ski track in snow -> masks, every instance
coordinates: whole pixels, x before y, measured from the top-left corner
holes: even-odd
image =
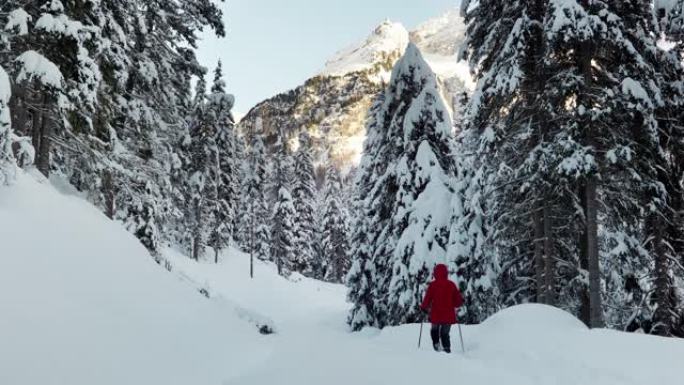
[[[151,385],[155,384],[258,385],[274,384],[313,385],[460,383],[471,385],[517,384],[526,385],[676,385],[684,378],[684,341],[603,330],[589,330],[567,313],[537,304],[506,309],[479,326],[463,326],[467,352],[461,355],[457,326],[451,330],[453,355],[432,352],[428,324],[424,325],[422,347],[417,349],[419,324],[350,333],[344,322],[349,306],[345,301],[345,287],[292,275],[288,280],[277,275],[272,264],[256,261],[254,279],[249,279],[249,256],[233,250],[224,254],[218,265],[208,262],[195,263],[172,249],[164,253],[172,267],[171,274],[153,262],[142,246],[118,224],[111,222],[69,189],[52,187],[57,184],[20,172],[15,187],[0,187],[0,238],[7,253],[0,255],[0,384],[17,385]],[[260,335],[256,329],[262,324],[275,328],[276,334]],[[210,294],[208,300],[198,292],[201,288]]]

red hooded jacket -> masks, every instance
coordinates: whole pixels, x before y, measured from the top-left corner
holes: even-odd
[[[456,309],[463,305],[463,298],[456,284],[448,279],[448,270],[446,265],[442,264],[435,265],[433,273],[434,279],[429,285],[423,301],[421,307],[424,311],[430,310],[430,322],[437,324],[457,324]]]

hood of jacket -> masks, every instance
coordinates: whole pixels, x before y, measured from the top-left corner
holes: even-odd
[[[444,280],[448,279],[448,269],[446,265],[442,264],[438,264],[434,267],[433,274],[434,278],[437,280]]]

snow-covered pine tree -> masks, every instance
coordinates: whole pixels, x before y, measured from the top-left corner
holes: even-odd
[[[313,275],[313,266],[315,258],[314,247],[314,216],[316,193],[316,189],[311,139],[306,131],[302,131],[299,137],[299,147],[294,158],[294,184],[292,196],[296,213],[295,224],[295,248],[297,252],[296,260],[292,262],[294,270],[308,276]]]
[[[652,55],[647,55],[657,66],[659,85],[663,101],[656,106],[656,118],[659,126],[660,142],[660,151],[651,153],[657,166],[656,172],[659,185],[664,191],[665,198],[662,202],[654,201],[654,212],[649,220],[650,229],[647,233],[647,239],[651,240],[654,260],[653,279],[653,294],[650,302],[654,309],[651,321],[651,333],[668,336],[672,335],[684,337],[684,251],[684,225],[681,214],[684,210],[684,127],[681,123],[684,119],[684,69],[680,63],[684,53],[684,0],[664,1],[655,0],[655,10],[657,15],[656,24],[653,28],[669,44],[662,44],[667,47],[652,51]],[[664,195],[657,189],[650,189],[656,197]]]
[[[287,275],[292,272],[293,262],[296,257],[295,241],[294,237],[295,227],[294,221],[296,217],[296,214],[292,198],[288,190],[284,186],[279,190],[277,200],[274,205],[271,226],[271,235],[270,233],[271,244],[270,249],[272,258],[275,262],[280,275]]]
[[[216,151],[217,158],[213,160],[215,169],[214,174],[217,179],[214,183],[216,190],[213,195],[215,196],[213,219],[209,241],[209,245],[215,250],[215,260],[217,264],[219,251],[228,247],[232,241],[239,202],[241,171],[239,163],[241,159],[237,153],[238,145],[234,119],[231,112],[234,102],[234,97],[226,93],[220,60],[214,74],[214,80],[206,107],[207,120],[214,126]]]
[[[312,269],[313,273],[312,276],[317,279],[324,279],[325,273],[327,269],[327,261],[323,255],[322,227],[324,212],[324,207],[325,193],[324,189],[317,189],[316,192],[314,204],[314,222],[312,226],[314,230],[313,237],[314,246],[313,244],[314,259],[312,262]]]
[[[346,278],[349,289],[347,299],[353,305],[349,315],[347,321],[352,330],[357,331],[366,326],[375,326],[373,287],[375,268],[373,261],[373,243],[376,238],[384,220],[376,215],[377,205],[372,201],[368,199],[373,188],[374,181],[380,176],[387,164],[379,155],[384,148],[386,131],[384,119],[385,92],[381,92],[374,101],[370,109],[366,123],[366,137],[362,156],[354,183],[354,187],[351,243],[351,266]]]
[[[410,76],[413,80],[416,94],[404,100],[408,107],[400,121],[403,139],[403,146],[396,170],[397,187],[395,211],[392,216],[392,231],[397,240],[392,259],[387,300],[389,305],[389,312],[386,324],[393,325],[421,321],[423,316],[419,306],[435,265],[439,263],[446,263],[446,251],[449,235],[449,205],[453,195],[454,163],[452,158],[453,142],[451,118],[438,88],[437,79],[415,45],[409,45],[404,55],[394,68],[397,76]]]
[[[350,297],[355,303],[348,321],[354,330],[370,324],[381,327],[417,320],[419,309],[411,308],[426,286],[434,261],[445,262],[445,250],[448,238],[449,214],[442,209],[448,206],[451,199],[451,186],[453,175],[453,164],[449,157],[451,152],[451,120],[438,91],[436,78],[414,44],[409,44],[405,54],[394,67],[389,85],[371,112],[366,143],[356,187],[365,194],[358,196],[355,224],[364,230],[356,230],[353,239],[364,243],[354,246],[352,267],[349,274]]]
[[[544,234],[552,232],[548,183],[548,169],[552,167],[551,160],[534,158],[551,153],[541,146],[546,128],[542,103],[537,99],[544,83],[544,74],[540,56],[543,51],[541,23],[547,5],[545,1],[518,0],[507,2],[493,1],[463,2],[468,32],[465,53],[479,82],[466,113],[466,144],[472,146],[463,150],[474,153],[476,159],[481,161],[482,181],[492,185],[485,204],[492,228],[488,238],[491,242],[490,257],[502,256],[498,283],[502,304],[506,306],[528,301],[553,302],[555,290],[555,257],[551,237]]]
[[[462,95],[456,105],[457,109],[454,113],[456,130],[461,133],[458,138],[459,142],[453,154],[456,172],[453,197],[451,205],[452,213],[449,243],[447,250],[447,260],[458,274],[459,285],[464,293],[464,305],[459,317],[460,321],[466,323],[479,323],[495,312],[500,308],[499,278],[500,272],[500,263],[498,255],[487,241],[489,233],[486,202],[487,190],[488,185],[482,160],[477,158],[470,151],[477,145],[469,142],[476,138],[464,131],[465,127],[464,116],[468,96]]]
[[[326,169],[324,192],[324,201],[323,214],[321,226],[322,233],[321,246],[322,257],[324,261],[325,271],[322,279],[333,282],[342,282],[349,268],[349,253],[347,216],[345,212],[345,208],[341,201],[342,185],[339,171],[331,162]]]
[[[276,201],[281,188],[285,188],[288,192],[293,190],[294,172],[294,162],[285,134],[281,132],[271,160],[272,162],[269,180],[270,197],[272,201]]]
[[[245,193],[242,206],[245,207],[245,219],[242,223],[246,231],[243,231],[245,243],[245,252],[253,253],[254,257],[263,260],[270,260],[270,232],[269,225],[267,220],[270,216],[267,194],[267,185],[268,171],[266,167],[265,147],[260,136],[253,136],[251,145],[248,152],[248,162],[244,181],[245,187],[244,189]]]
[[[656,178],[648,153],[658,150],[658,130],[654,114],[655,102],[661,98],[657,78],[657,71],[647,59],[647,55],[657,49],[653,35],[645,23],[652,18],[648,5],[631,2],[585,2],[552,0],[546,24],[546,65],[555,74],[554,79],[546,84],[549,91],[545,94],[553,105],[551,118],[559,128],[559,134],[554,139],[557,144],[556,156],[563,157],[557,173],[568,182],[579,186],[578,200],[585,224],[580,232],[581,256],[588,272],[588,322],[593,328],[604,325],[604,308],[602,304],[601,282],[599,222],[601,217],[605,217],[604,228],[618,233],[622,239],[638,237],[637,229],[642,218],[640,201],[645,190],[655,186]],[[627,264],[621,264],[634,274],[644,267],[641,250],[627,250]],[[612,249],[628,247],[634,241],[607,246]],[[611,259],[605,262],[609,270]],[[621,281],[616,287],[624,286]]]
[[[271,259],[276,263],[279,274],[284,275],[288,274],[292,271],[293,263],[296,257],[295,242],[295,223],[296,213],[291,193],[294,175],[294,163],[287,144],[286,138],[282,132],[273,161],[270,178],[270,188],[274,196],[272,208],[270,228],[270,247]]]
[[[203,255],[214,220],[213,215],[216,211],[216,198],[218,179],[217,171],[218,151],[215,140],[216,134],[215,127],[207,117],[206,87],[204,81],[201,77],[196,88],[195,106],[191,121],[190,132],[190,156],[187,173],[188,177],[186,190],[189,215],[187,216],[192,258],[198,261]]]

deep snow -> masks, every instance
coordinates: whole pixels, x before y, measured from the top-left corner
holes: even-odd
[[[467,352],[449,355],[431,352],[427,324],[424,331],[422,349],[417,350],[418,324],[349,334],[344,322],[348,306],[344,301],[345,289],[338,285],[322,283],[294,275],[287,279],[277,276],[272,264],[256,261],[254,279],[249,278],[249,257],[234,250],[223,255],[218,266],[208,262],[195,263],[171,249],[165,253],[172,273],[157,265],[131,235],[62,186],[59,191],[45,181],[37,182],[33,176],[20,172],[15,187],[0,187],[0,323],[0,384],[22,385],[179,384],[259,384],[327,385],[452,383],[457,384],[659,385],[680,384],[683,374],[684,341],[603,330],[589,330],[566,312],[539,305],[526,305],[504,310],[479,326],[463,327]],[[266,324],[276,329],[276,334],[260,335],[256,326]],[[451,331],[454,350],[459,352],[458,329]],[[199,293],[202,288],[209,298]]]

